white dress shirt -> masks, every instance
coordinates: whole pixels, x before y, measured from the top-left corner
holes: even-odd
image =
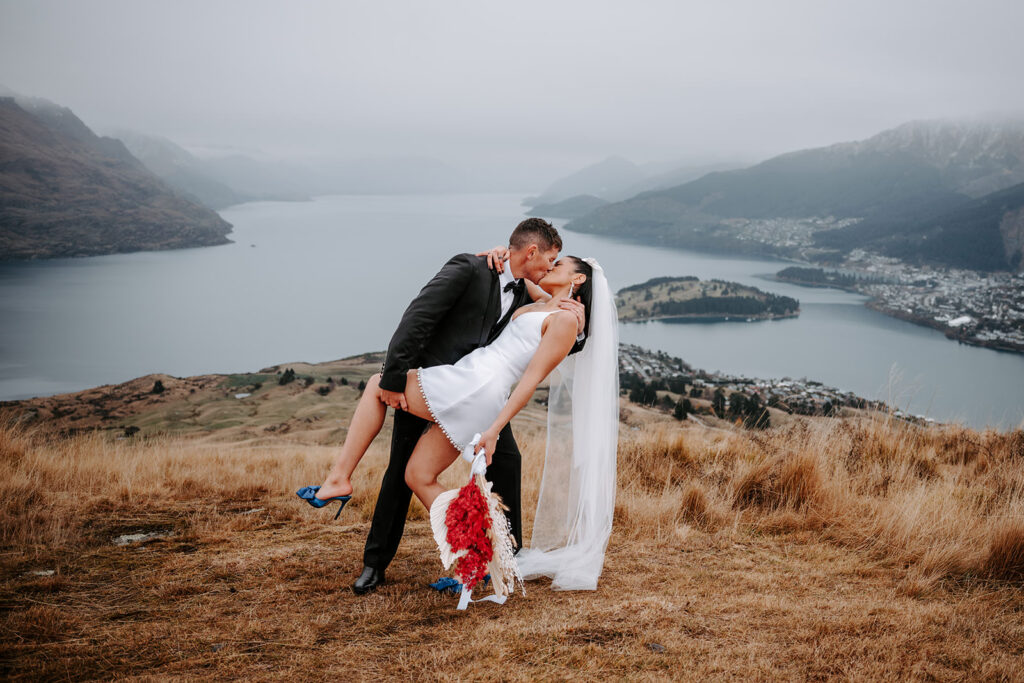
[[[505,291],[506,283],[518,283],[518,279],[514,278],[511,273],[507,263],[504,271],[499,274],[500,300],[501,309],[498,320],[502,320],[513,304],[514,298],[514,290]]]

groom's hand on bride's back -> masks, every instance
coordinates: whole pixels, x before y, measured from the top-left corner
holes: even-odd
[[[397,410],[407,411],[408,407],[404,392],[394,392],[382,389],[380,389],[380,398],[381,402]]]
[[[567,310],[575,315],[577,319],[577,335],[581,335],[585,327],[585,308],[578,296],[576,299],[566,298],[559,299],[559,308],[563,310]]]

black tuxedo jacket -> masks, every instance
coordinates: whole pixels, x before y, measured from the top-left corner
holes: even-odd
[[[530,301],[524,287],[519,289],[508,312],[499,321],[501,293],[498,274],[488,267],[486,258],[467,254],[460,254],[451,258],[420,292],[407,308],[389,345],[383,366],[380,386],[386,390],[400,392],[405,390],[407,373],[409,369],[454,363],[473,350],[492,341],[507,324],[513,311]]]
[[[488,268],[486,258],[467,254],[460,254],[451,258],[408,306],[390,343],[382,369],[381,388],[392,391],[405,391],[408,370],[455,362],[473,350],[492,341],[508,323],[513,312],[529,300],[524,287],[517,291],[510,309],[500,320],[500,290],[498,274]],[[404,476],[407,463],[420,437],[429,423],[404,411],[396,411],[389,462],[382,481],[364,551],[364,565],[383,571],[395,557],[403,532],[411,495]],[[500,434],[491,465],[485,475],[508,508],[508,520],[517,544],[522,545],[521,510],[521,457],[510,424]]]

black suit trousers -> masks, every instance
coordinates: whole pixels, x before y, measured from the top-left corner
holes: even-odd
[[[418,441],[430,423],[403,411],[395,411],[389,464],[383,478],[364,552],[364,565],[380,570],[385,570],[395,556],[402,537],[412,492],[405,482],[406,466]],[[491,466],[487,470],[485,477],[493,483],[493,492],[499,495],[509,509],[506,513],[518,547],[522,547],[522,525],[520,508],[521,486],[521,456],[511,430],[508,424],[500,434]]]

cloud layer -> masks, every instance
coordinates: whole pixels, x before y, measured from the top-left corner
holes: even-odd
[[[862,137],[913,118],[1015,115],[1024,110],[1019,64],[1024,64],[1024,4],[1016,0],[815,2],[730,0],[719,2],[349,2],[22,2],[0,1],[0,82],[24,94],[44,96],[73,108],[89,124],[100,129],[122,127],[163,135],[194,148],[235,148],[282,156],[426,155],[518,180],[562,172],[616,153],[638,161],[756,160],[782,151]]]

